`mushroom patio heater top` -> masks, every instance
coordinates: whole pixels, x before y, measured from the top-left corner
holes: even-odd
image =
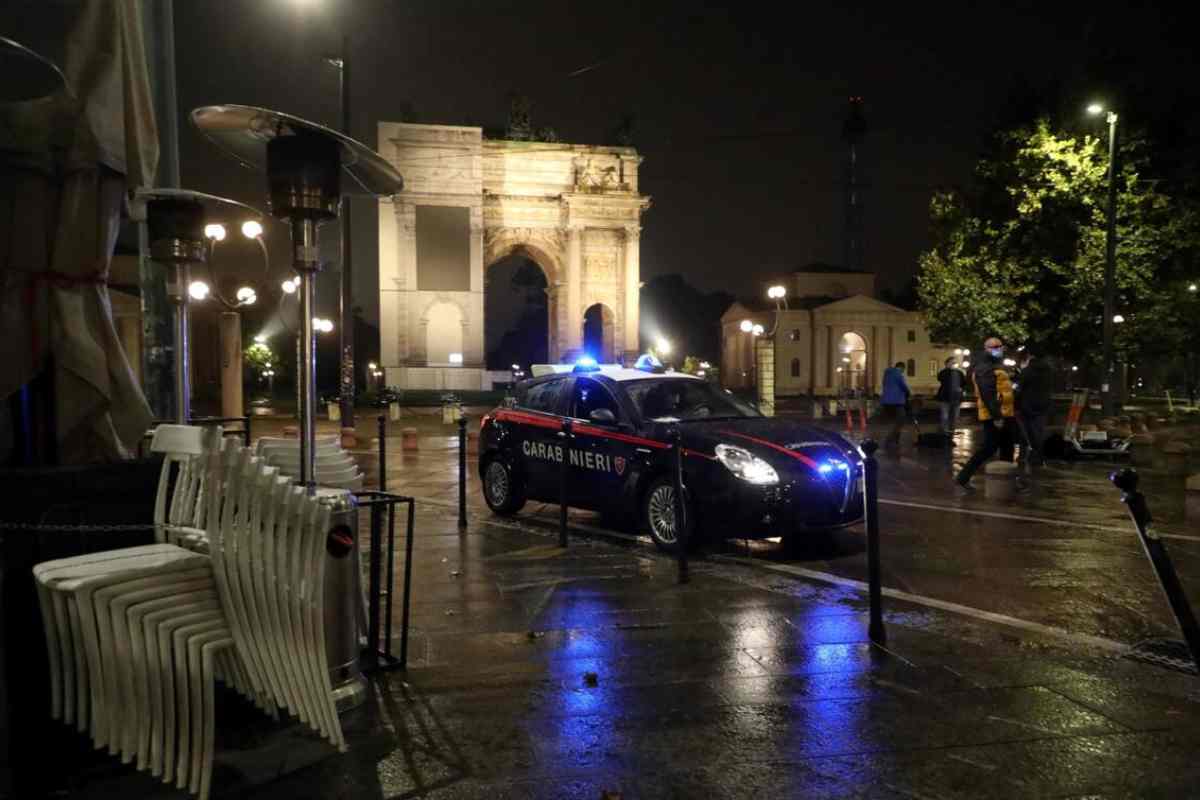
[[[188,290],[189,292],[189,264],[206,262],[208,251],[205,234],[206,205],[227,205],[250,212],[253,216],[262,217],[261,211],[236,201],[204,193],[178,189],[158,189],[138,190],[136,201],[145,204],[151,259],[163,265],[175,265],[174,285],[168,287],[172,303],[176,306],[175,404],[177,424],[187,424],[190,416]]]
[[[312,122],[273,110],[239,105],[220,105],[197,108],[191,112],[192,123],[207,137],[246,166],[267,173],[271,214],[290,223],[294,268],[300,277],[300,316],[302,327],[299,385],[300,409],[301,484],[312,490],[315,474],[314,404],[315,398],[315,357],[313,315],[314,276],[319,269],[318,224],[337,217],[341,196],[356,194],[390,196],[403,190],[403,178],[387,160],[360,142]]]

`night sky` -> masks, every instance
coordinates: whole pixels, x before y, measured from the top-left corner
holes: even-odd
[[[531,98],[535,127],[553,127],[566,142],[602,143],[626,112],[636,115],[635,144],[644,156],[640,189],[654,199],[643,219],[642,279],[677,271],[701,288],[744,294],[758,290],[754,280],[813,261],[837,262],[841,258],[843,146],[839,131],[849,95],[862,95],[869,129],[860,157],[865,179],[865,261],[884,287],[899,288],[911,277],[926,239],[927,201],[934,187],[964,183],[989,127],[1020,115],[1017,90],[1021,85],[1046,93],[1064,117],[1099,91],[1160,120],[1175,115],[1177,126],[1196,122],[1196,60],[1186,20],[1146,6],[1108,22],[1102,4],[987,3],[891,4],[877,9],[792,3],[788,10],[747,2],[725,8],[699,2],[459,2],[455,0],[210,0],[176,3],[179,103],[182,114],[198,105],[229,102],[267,106],[337,126],[337,72],[319,57],[335,49],[343,27],[351,34],[353,135],[375,146],[375,121],[399,118],[407,107],[418,122],[503,127],[512,90]],[[180,126],[183,185],[264,206],[264,181],[221,155],[186,124]],[[356,302],[377,318],[377,252],[374,202],[355,202]],[[279,224],[269,234],[277,273],[286,272],[287,230]],[[332,274],[323,282],[321,305],[332,315],[336,291]],[[253,259],[253,250],[230,242],[229,257]]]

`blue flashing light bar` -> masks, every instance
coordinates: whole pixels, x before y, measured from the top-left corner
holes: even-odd
[[[587,354],[577,359],[573,371],[576,372],[592,372],[599,371],[600,367],[595,359]]]
[[[663,365],[653,354],[647,353],[640,356],[636,361],[634,367],[635,369],[649,372],[660,371],[663,369]]]

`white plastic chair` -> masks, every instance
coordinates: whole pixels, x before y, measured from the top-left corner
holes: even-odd
[[[45,584],[51,600],[65,593],[73,646],[85,655],[78,685],[89,693],[94,742],[166,781],[206,799],[210,789],[214,730],[214,683],[219,674],[269,712],[284,706],[341,751],[346,746],[334,705],[325,645],[323,595],[326,534],[331,510],[235,443],[206,455],[208,469],[190,479],[205,486],[203,508],[186,512],[205,519],[208,557],[178,547],[126,559],[122,569],[96,578],[89,574],[68,595],[66,582]]]

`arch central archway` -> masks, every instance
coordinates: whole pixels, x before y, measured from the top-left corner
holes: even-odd
[[[521,249],[517,248],[487,265],[485,269],[483,306],[484,324],[484,353],[486,368],[493,371],[509,370],[514,364],[526,369],[530,364],[548,362],[552,349],[552,313],[547,275],[545,269]]]

